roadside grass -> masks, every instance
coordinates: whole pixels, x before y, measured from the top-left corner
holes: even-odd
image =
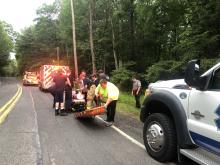
[[[130,114],[134,116],[134,117],[139,119],[140,113],[140,109],[135,107],[135,99],[133,95],[130,94],[132,93],[120,92],[119,100],[118,101],[117,106],[117,110],[118,112]],[[142,94],[140,101],[141,99],[141,104],[142,102],[144,98],[144,97]]]

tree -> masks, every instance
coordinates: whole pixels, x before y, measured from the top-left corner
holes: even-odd
[[[89,5],[89,28],[90,44],[91,53],[92,61],[92,72],[95,73],[96,71],[95,56],[94,49],[93,34],[93,11],[94,1],[92,0],[90,0]]]
[[[58,10],[59,11],[55,1],[52,5],[47,5],[45,4],[37,10],[37,17],[35,20],[36,23],[35,28],[35,35],[36,41],[38,45],[36,46],[40,47],[40,52],[38,52],[39,54],[44,55],[56,56],[56,47],[59,47],[59,37],[58,32],[59,34],[58,25],[58,20],[57,20],[59,12],[58,14]]]
[[[16,42],[16,54],[18,61],[18,65],[20,73],[20,74],[24,72],[26,70],[34,70],[36,71],[41,65],[46,64],[58,64],[58,61],[56,61],[56,48],[60,45],[60,41],[58,33],[58,20],[59,8],[58,1],[55,1],[53,4],[49,5],[44,4],[44,5],[37,10],[37,17],[35,20],[36,24],[29,27],[22,31],[22,34],[20,34]],[[61,64],[65,64],[64,60],[64,57],[61,57]]]
[[[143,74],[147,71],[146,75],[153,80],[159,79],[170,76],[177,77],[182,74],[183,66],[189,59],[196,58],[207,58],[214,59],[219,57],[220,53],[220,20],[220,3],[216,0],[208,0],[204,1],[192,0],[112,0],[74,0],[75,9],[77,44],[77,52],[79,69],[83,69],[89,72],[94,72],[95,68],[104,70],[108,73],[114,74],[113,70],[123,71],[123,69]],[[18,41],[19,48],[17,53],[25,59],[39,59],[43,58],[52,60],[56,54],[55,49],[58,45],[61,49],[61,53],[64,64],[68,59],[72,68],[73,64],[72,32],[71,15],[70,0],[60,0],[51,5],[43,5],[37,12],[36,24],[22,33]]]
[[[11,51],[12,51],[13,47],[13,43],[11,37],[10,37],[5,29],[5,23],[4,23],[0,21],[0,37],[1,35],[0,40],[0,75],[3,75],[3,67],[4,67],[8,64],[9,60],[9,56]]]
[[[182,53],[182,57],[187,61],[188,59],[197,58],[214,58],[219,57],[220,51],[219,42],[220,44],[220,31],[219,27],[220,25],[219,21],[220,17],[220,6],[219,1],[215,0],[211,0],[203,1],[191,0],[193,1],[188,1],[186,2],[187,8],[185,13],[185,17],[187,21],[187,25],[184,31],[180,34],[181,38],[181,39],[180,43],[175,46],[176,50]]]

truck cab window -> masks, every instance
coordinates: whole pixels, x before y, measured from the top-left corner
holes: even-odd
[[[220,69],[218,69],[218,70],[214,72],[214,76],[213,77],[210,85],[210,89],[219,90],[220,90]]]

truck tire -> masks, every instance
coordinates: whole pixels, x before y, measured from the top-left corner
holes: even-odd
[[[144,142],[146,149],[150,156],[157,160],[161,162],[171,161],[175,158],[177,157],[177,140],[176,131],[173,123],[170,118],[166,115],[161,113],[154,113],[149,116],[146,120],[144,124],[143,135]]]

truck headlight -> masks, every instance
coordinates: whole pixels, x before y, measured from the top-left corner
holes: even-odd
[[[145,98],[151,95],[152,93],[152,91],[148,88],[147,90],[146,88],[145,94]]]

